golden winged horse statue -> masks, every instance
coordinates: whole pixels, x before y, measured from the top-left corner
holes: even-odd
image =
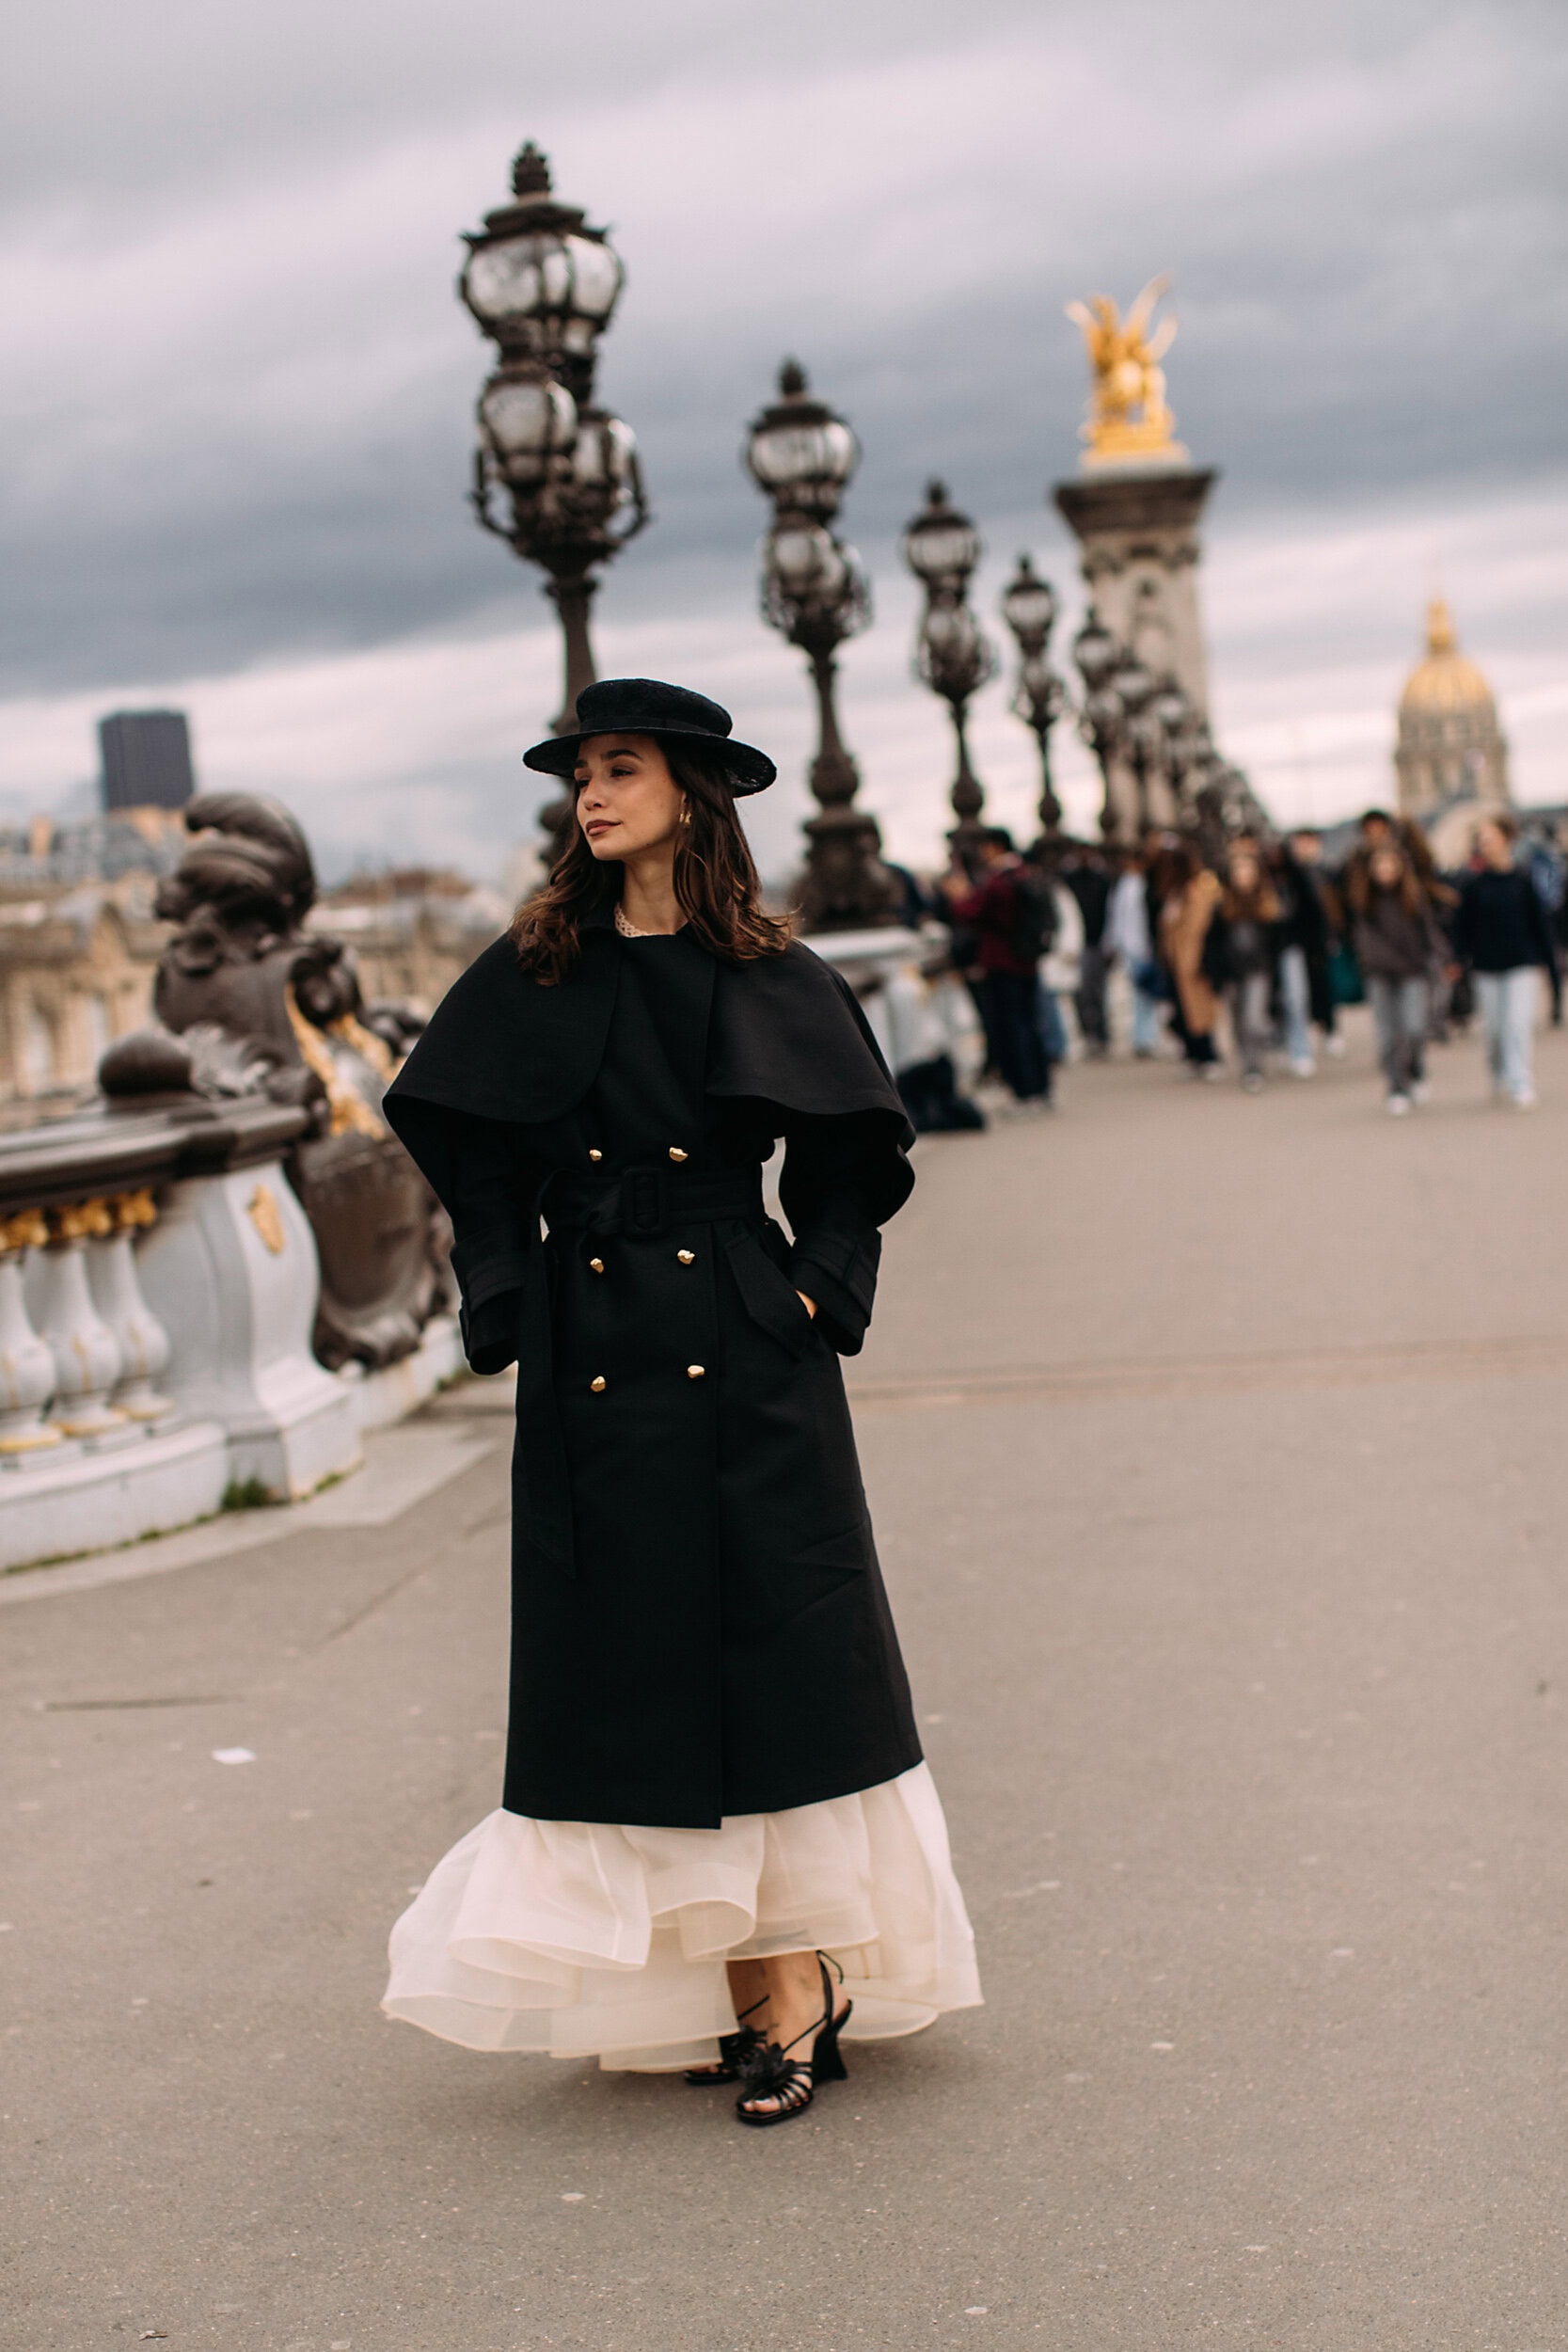
[[[1101,294],[1067,305],[1067,315],[1080,326],[1090,360],[1092,380],[1088,416],[1081,432],[1088,466],[1133,459],[1184,460],[1188,454],[1174,438],[1174,417],[1167,403],[1164,373],[1160,363],[1176,336],[1177,321],[1168,315],[1150,332],[1154,312],[1170,281],[1164,276],[1150,279],[1123,316],[1111,297]]]

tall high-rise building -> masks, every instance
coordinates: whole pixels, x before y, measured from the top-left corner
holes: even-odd
[[[137,807],[181,808],[194,794],[195,783],[186,714],[172,709],[113,713],[100,721],[103,804],[107,811]]]

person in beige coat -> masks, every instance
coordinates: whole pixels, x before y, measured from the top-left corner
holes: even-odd
[[[1175,984],[1177,1023],[1188,1066],[1195,1076],[1218,1076],[1221,1073],[1213,1036],[1218,1015],[1218,998],[1203,969],[1205,942],[1223,890],[1218,878],[1203,865],[1195,848],[1180,841],[1163,853],[1164,869],[1160,878],[1159,950]]]

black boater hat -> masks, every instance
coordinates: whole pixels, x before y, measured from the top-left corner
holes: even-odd
[[[732,739],[732,715],[715,702],[696,691],[652,679],[625,678],[600,681],[583,690],[577,700],[577,731],[538,743],[524,754],[524,763],[536,771],[568,778],[573,774],[581,743],[587,737],[609,734],[639,734],[708,752],[726,771],[736,795],[748,795],[764,789],[775,780],[776,765],[761,751]]]

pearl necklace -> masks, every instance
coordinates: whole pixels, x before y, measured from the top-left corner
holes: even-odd
[[[673,936],[676,934],[644,930],[632,924],[625,914],[621,905],[617,901],[613,914],[614,928],[621,936],[630,939],[638,939],[657,936]]]

